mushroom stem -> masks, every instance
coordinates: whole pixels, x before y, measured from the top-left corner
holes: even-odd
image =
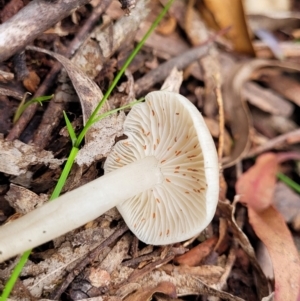
[[[0,262],[4,261],[27,250],[33,248],[73,230],[98,217],[123,201],[162,182],[163,178],[157,159],[152,156],[137,161],[109,173],[79,188],[67,193],[18,219],[1,227],[0,228]]]

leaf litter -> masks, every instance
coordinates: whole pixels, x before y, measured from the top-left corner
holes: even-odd
[[[232,2],[232,10],[219,1],[204,1],[201,7],[194,1],[175,0],[169,14],[138,55],[127,73],[128,82],[123,78],[118,89],[104,107],[103,112],[127,103],[151,90],[163,88],[179,91],[190,99],[203,113],[215,139],[224,136],[217,145],[224,154],[222,194],[214,220],[202,234],[182,244],[164,247],[143,246],[129,233],[115,208],[87,225],[35,250],[22,273],[20,283],[27,290],[26,299],[56,300],[68,295],[69,300],[192,300],[203,296],[210,300],[298,300],[300,279],[299,254],[294,242],[299,234],[299,195],[278,181],[275,174],[281,169],[293,178],[299,180],[296,165],[284,170],[283,159],[300,160],[287,151],[299,152],[299,121],[296,113],[298,109],[299,68],[295,62],[295,55],[283,48],[284,62],[263,60],[262,43],[250,33],[264,26],[262,15],[247,16],[247,4],[242,10],[241,1]],[[49,122],[49,117],[43,119],[39,127],[52,130],[44,130],[46,144],[41,147],[16,140],[12,141],[1,139],[1,182],[0,211],[8,222],[42,204],[53,189],[53,179],[39,189],[34,184],[40,178],[58,175],[69,145],[58,134],[62,129],[60,113],[63,107],[76,125],[84,124],[103,95],[121,62],[135,42],[139,41],[165,1],[120,1],[131,15],[126,17],[117,1],[112,1],[101,25],[94,26],[76,53],[70,60],[52,49],[65,48],[74,31],[70,30],[75,20],[83,24],[103,0],[97,0],[74,13],[53,27],[49,18],[48,33],[37,37],[35,43],[40,49],[27,45],[26,60],[27,68],[37,78],[28,82],[19,82],[9,63],[0,72],[10,77],[1,83],[0,93],[12,104],[6,110],[17,108],[17,100],[28,90],[34,91],[44,83],[36,80],[43,78],[53,63],[49,56],[38,54],[41,64],[35,64],[33,50],[43,52],[57,59],[64,67],[58,80],[54,80],[47,89],[55,92],[47,117],[54,113],[59,122]],[[126,116],[123,112],[111,116],[97,123],[90,131],[76,163],[66,188],[71,189],[102,174],[101,162],[110,151],[116,139],[122,136],[122,125]],[[279,32],[283,27],[274,16],[268,19],[268,30],[275,34],[277,47],[287,47]],[[0,287],[6,281],[17,260],[12,260],[0,265]],[[287,18],[290,27],[284,27],[290,38],[298,25],[291,11]],[[19,134],[33,136],[37,124],[31,116],[27,121],[32,125]],[[225,106],[226,129],[219,129],[216,125],[221,124],[219,106]],[[23,300],[21,292],[15,289],[11,300]],[[253,57],[245,58],[236,53],[244,49]],[[36,108],[35,113],[41,120],[44,108]],[[231,23],[232,14],[237,14],[238,27]],[[7,128],[13,133],[18,133],[18,123],[13,129],[10,123]],[[7,206],[18,214],[5,216]],[[222,99],[217,101],[218,87],[222,87]],[[60,149],[54,147],[56,141],[62,141]],[[262,154],[266,150],[284,152]],[[214,19],[215,25],[209,21],[208,12]],[[248,155],[257,156],[255,163],[250,159]],[[56,103],[59,109],[55,111],[51,105]],[[290,40],[289,50],[295,49]],[[264,274],[267,268],[274,273]],[[262,39],[263,46],[269,41]],[[55,170],[50,174],[48,167]],[[76,103],[78,97],[81,106]]]

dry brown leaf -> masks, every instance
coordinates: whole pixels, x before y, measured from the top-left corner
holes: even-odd
[[[91,267],[90,271],[89,272],[89,276],[88,278],[91,284],[92,285],[97,288],[102,287],[108,287],[109,283],[110,285],[110,279],[111,281],[110,275],[106,270],[102,270],[97,268]]]
[[[236,190],[240,197],[240,201],[251,207],[254,211],[260,212],[264,210],[269,207],[272,203],[273,195],[276,182],[276,174],[278,170],[278,162],[277,155],[273,153],[267,153],[258,157],[255,165],[251,168],[239,178],[236,184]]]
[[[37,75],[35,71],[30,71],[29,73],[23,81],[23,84],[26,89],[30,92],[33,93],[35,93],[40,83],[40,79],[38,75]]]
[[[300,287],[300,262],[298,252],[295,246],[290,232],[281,214],[276,210],[272,204],[274,190],[275,188],[277,167],[278,161],[284,157],[270,153],[262,155],[257,159],[256,164],[240,177],[236,185],[236,191],[241,196],[241,201],[247,204],[249,220],[256,234],[266,246],[272,260],[275,279],[275,301],[288,300],[296,300]]]
[[[48,196],[45,194],[38,195],[31,191],[23,187],[12,184],[10,186],[10,190],[6,193],[5,198],[9,203],[11,207],[15,209],[17,213],[25,214],[29,212],[42,205],[43,205],[44,202],[48,201]]]
[[[257,259],[264,273],[268,279],[274,279],[273,265],[269,254],[267,249],[265,245],[260,241],[259,241],[257,246],[256,255],[257,255]]]
[[[156,28],[156,32],[158,33],[166,36],[174,32],[176,28],[177,23],[175,18],[171,16],[166,19],[167,20],[162,21],[158,27]]]
[[[176,298],[176,288],[173,283],[167,282],[161,282],[156,286],[152,288],[145,288],[145,287],[139,290],[133,294],[124,299],[124,301],[142,301],[140,300],[147,301],[152,300],[152,296],[156,293],[161,293],[169,296],[173,298]]]
[[[30,166],[38,164],[42,164],[49,165],[50,169],[55,169],[64,162],[64,159],[55,159],[52,152],[43,150],[43,151],[34,146],[28,145],[22,142],[17,140],[11,141],[6,141],[0,138],[0,171],[7,174],[17,176],[25,173]]]
[[[247,26],[246,19],[244,13],[243,4],[241,0],[204,0],[204,4],[209,11],[213,17],[215,22],[219,29],[223,29],[229,27],[231,28],[226,35],[232,43],[236,51],[250,55],[255,55],[254,51],[249,34],[249,30]]]
[[[296,300],[300,291],[300,264],[299,255],[294,243],[291,235],[281,214],[272,206],[261,212],[257,212],[250,207],[248,207],[248,212],[249,220],[256,234],[263,242],[266,246],[270,255],[273,265],[275,280],[275,301],[288,300]]]
[[[199,244],[195,247],[193,248],[189,251],[182,255],[175,258],[174,262],[178,264],[192,266],[196,266],[198,265],[211,253],[218,241],[218,237],[214,236]]]

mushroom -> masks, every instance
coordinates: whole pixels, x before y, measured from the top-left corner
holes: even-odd
[[[176,93],[164,91],[158,91],[147,94],[145,103],[141,103],[134,106],[128,115],[124,124],[124,133],[129,137],[117,143],[108,157],[104,165],[105,175],[79,188],[67,193],[22,217],[12,222],[0,227],[0,262],[66,233],[96,218],[114,206],[118,208],[129,228],[140,240],[148,244],[159,245],[165,245],[186,240],[201,232],[209,224],[213,217],[217,206],[219,190],[219,172],[217,155],[213,140],[200,113],[188,99]]]

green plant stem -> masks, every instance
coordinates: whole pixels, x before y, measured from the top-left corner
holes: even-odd
[[[88,129],[93,125],[95,118],[99,119],[98,118],[103,116],[96,117],[99,111],[103,105],[110,95],[112,91],[125,71],[145,42],[149,36],[153,31],[164,16],[172,4],[174,0],[169,0],[165,7],[156,19],[141,41],[138,44],[134,50],[126,61],[102,99],[88,120],[85,126],[79,135],[77,140],[72,149],[56,186],[50,198],[52,200],[58,197],[64,185],[73,164],[77,153],[80,146]],[[31,249],[23,253],[19,261],[15,267],[8,281],[5,285],[2,295],[0,297],[0,301],[6,301],[10,294],[23,268],[26,263],[31,252]],[[107,112],[103,115],[107,116]]]
[[[300,185],[294,181],[284,174],[282,173],[277,173],[277,178],[288,186],[294,190],[298,193],[300,193]]]
[[[31,253],[31,250],[27,250],[29,251],[24,252],[19,260],[12,273],[3,290],[0,300],[3,301],[7,300],[21,272]]]
[[[39,102],[41,106],[42,104],[42,102],[45,101],[50,100],[53,96],[54,95],[47,96],[43,96],[35,98],[29,101],[25,102],[26,98],[26,94],[25,94],[23,99],[19,105],[17,109],[13,119],[13,123],[17,123],[16,122],[20,117],[22,114],[27,108],[29,106],[34,103]]]

